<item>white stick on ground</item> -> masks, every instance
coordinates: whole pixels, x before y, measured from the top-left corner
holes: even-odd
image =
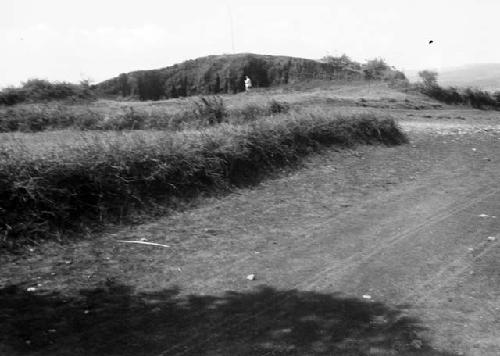
[[[169,248],[171,247],[168,245],[161,244],[150,242],[145,241],[131,240],[130,241],[124,240],[117,240],[118,242],[127,243],[133,243],[147,245],[155,246],[159,246]]]

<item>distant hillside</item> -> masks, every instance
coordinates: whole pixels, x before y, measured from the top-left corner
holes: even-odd
[[[461,67],[445,69],[439,73],[439,84],[446,86],[470,86],[479,88],[485,90],[500,90],[500,63],[493,63],[489,64],[474,64]]]
[[[438,80],[439,84],[443,86],[470,87],[478,88],[483,90],[494,91],[500,90],[500,63],[492,63],[488,64],[473,64],[451,68],[446,68],[439,71]],[[418,81],[418,71],[408,71],[406,74],[411,81]]]
[[[348,60],[347,65],[340,65],[347,57],[332,58],[333,62],[325,62],[293,57],[249,54],[236,54],[232,55],[215,55],[204,57],[156,70],[138,71],[121,74],[117,77],[99,83],[95,87],[100,95],[121,96],[135,96],[145,100],[157,100],[163,98],[179,97],[202,94],[236,93],[244,90],[244,80],[246,74],[250,77],[255,87],[266,87],[283,84],[293,83],[309,79],[342,80],[352,80],[361,79],[366,76],[366,71],[361,64]],[[386,68],[384,76],[389,72],[404,79],[404,75],[399,72]],[[341,61],[335,63],[336,58]]]

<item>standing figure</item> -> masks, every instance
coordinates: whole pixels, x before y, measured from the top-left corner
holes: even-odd
[[[247,93],[252,86],[252,84],[251,79],[247,76],[244,77],[246,78],[244,82],[245,84],[245,90]]]

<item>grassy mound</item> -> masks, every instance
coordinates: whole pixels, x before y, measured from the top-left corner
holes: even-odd
[[[120,221],[134,212],[148,210],[155,206],[175,207],[179,200],[188,200],[203,192],[227,190],[232,186],[254,182],[277,167],[296,164],[303,155],[324,147],[380,143],[390,145],[405,143],[407,139],[392,119],[378,119],[372,115],[331,118],[320,112],[307,115],[283,115],[242,125],[221,124],[210,129],[175,132],[135,132],[124,135],[115,134],[114,139],[75,139],[73,145],[54,148],[50,150],[24,149],[0,146],[0,234],[3,246],[12,246],[27,241],[50,237],[68,230],[81,230],[83,226],[96,226],[104,223]]]

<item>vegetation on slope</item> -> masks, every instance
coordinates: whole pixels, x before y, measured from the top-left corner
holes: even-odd
[[[135,130],[154,129],[171,130],[194,129],[208,127],[223,122],[237,124],[253,121],[261,117],[288,112],[290,106],[285,102],[263,99],[259,104],[249,103],[240,108],[227,109],[221,97],[215,96],[211,97],[196,97],[184,103],[182,109],[173,110],[167,107],[162,110],[150,111],[139,110],[137,106],[131,105],[120,106],[109,113],[99,111],[98,108],[89,106],[82,108],[64,105],[25,105],[13,107],[0,111],[0,132],[36,132],[50,130],[72,129],[81,130]]]
[[[131,97],[137,97],[142,100],[158,100],[162,98],[172,98],[196,95],[201,95],[225,93],[236,93],[244,90],[243,82],[246,75],[250,77],[255,87],[266,87],[299,82],[310,79],[337,80],[381,79],[394,80],[406,80],[404,74],[390,68],[382,59],[375,59],[363,64],[352,61],[346,56],[336,57],[328,56],[319,61],[294,57],[248,54],[234,54],[203,57],[162,69],[127,73],[123,73],[116,77],[96,85],[97,92],[101,95]]]
[[[239,126],[223,124],[208,129],[177,132],[139,132],[116,136],[85,138],[75,136],[71,145],[48,150],[0,146],[0,228],[1,244],[11,246],[24,241],[57,235],[66,230],[81,230],[83,226],[92,226],[119,221],[137,211],[153,211],[159,207],[175,207],[179,200],[185,201],[203,192],[228,190],[231,186],[251,183],[277,167],[296,164],[301,156],[325,146],[381,143],[391,145],[406,142],[406,138],[392,119],[378,119],[372,115],[331,118],[319,111],[308,115],[284,115]]]
[[[79,84],[63,83],[52,83],[46,80],[36,79],[30,79],[19,88],[7,88],[0,91],[0,105],[13,105],[28,102],[40,102],[68,100],[72,102],[81,101],[86,101],[94,99],[94,94],[91,90],[87,82],[83,82]]]
[[[339,57],[327,56],[320,60],[313,60],[293,57],[249,54],[235,54],[233,55],[215,55],[199,58],[157,70],[146,70],[124,73],[96,85],[89,86],[88,81],[77,84],[51,82],[40,79],[31,79],[18,88],[8,88],[0,91],[0,105],[12,105],[28,102],[44,102],[58,100],[77,101],[93,99],[95,97],[123,97],[144,100],[155,100],[200,95],[227,93],[235,94],[244,90],[245,75],[251,77],[254,87],[266,87],[299,82],[312,79],[331,80],[373,80],[406,81],[404,74],[387,65],[382,59],[373,59],[363,64],[353,61],[345,55]]]
[[[473,107],[479,109],[500,109],[500,91],[496,92],[492,94],[488,92],[479,89],[469,88],[460,89],[453,87],[444,88],[438,85],[438,73],[433,71],[425,70],[418,73],[422,79],[422,83],[418,88],[422,93],[439,101],[449,104],[461,104]]]

